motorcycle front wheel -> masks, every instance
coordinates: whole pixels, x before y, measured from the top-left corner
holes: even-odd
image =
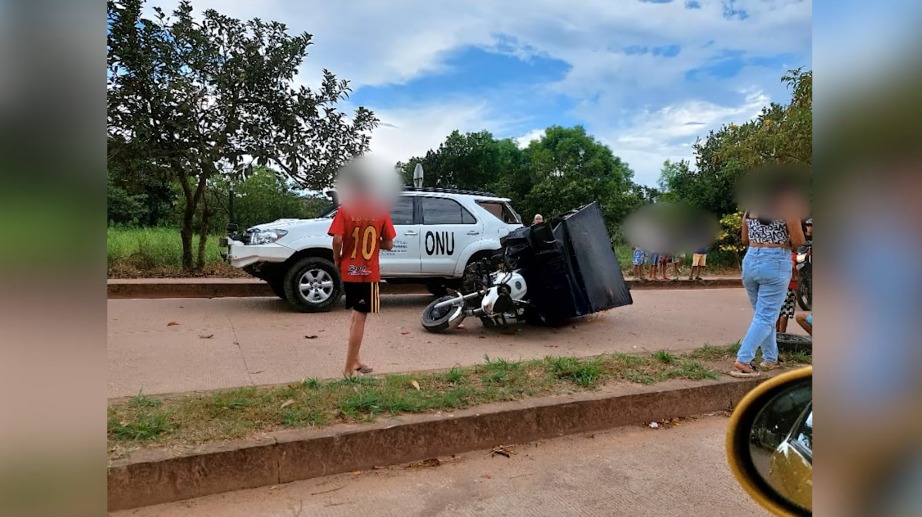
[[[421,319],[421,324],[427,331],[435,333],[443,332],[451,328],[455,328],[464,320],[463,308],[462,301],[457,305],[453,305],[437,308],[435,306],[440,303],[449,300],[458,298],[454,296],[444,296],[438,298],[429,304],[424,310]]]

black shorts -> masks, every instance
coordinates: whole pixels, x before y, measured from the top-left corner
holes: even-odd
[[[380,313],[380,295],[378,282],[343,282],[343,287],[345,295],[346,309],[351,309],[363,313]]]

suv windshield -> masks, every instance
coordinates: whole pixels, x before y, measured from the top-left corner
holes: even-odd
[[[477,204],[505,223],[508,224],[521,224],[521,219],[519,216],[507,203],[499,201],[477,201]]]

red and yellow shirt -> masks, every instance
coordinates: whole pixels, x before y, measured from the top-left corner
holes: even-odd
[[[381,239],[390,240],[397,235],[388,213],[382,216],[362,217],[351,215],[341,206],[331,224],[328,234],[332,236],[342,236],[343,240],[342,257],[340,264],[340,274],[344,282],[380,282],[379,252]]]

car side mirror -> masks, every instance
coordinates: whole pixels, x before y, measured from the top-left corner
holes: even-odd
[[[736,479],[748,494],[765,508],[779,516],[797,516],[812,515],[812,366],[785,373],[764,382],[747,394],[738,405],[731,416],[726,445],[728,462]]]

